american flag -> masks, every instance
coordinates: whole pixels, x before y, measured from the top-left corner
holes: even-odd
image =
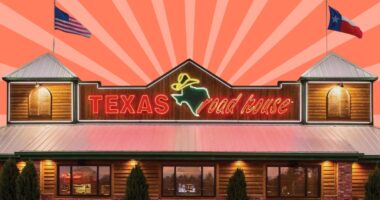
[[[56,7],[55,8],[55,20],[54,26],[55,24],[55,29],[63,31],[68,33],[77,34],[86,37],[91,37],[91,34],[87,28],[82,25],[79,21],[72,17],[68,14]]]

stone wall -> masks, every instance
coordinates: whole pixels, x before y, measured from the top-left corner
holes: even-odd
[[[350,162],[339,162],[338,165],[338,200],[352,200],[352,163]]]

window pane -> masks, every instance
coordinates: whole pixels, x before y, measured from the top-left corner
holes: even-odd
[[[174,180],[174,167],[163,167],[163,192],[162,190],[163,196],[174,196],[175,191]]]
[[[215,172],[214,167],[203,167],[203,196],[214,196],[215,194],[214,190],[215,186],[214,184],[215,182]]]
[[[74,166],[72,167],[73,173],[73,194],[76,195],[96,195],[97,193],[97,167],[95,166]]]
[[[307,196],[310,197],[318,197],[319,195],[319,168],[315,168],[317,167],[313,168],[307,168]]]
[[[70,170],[70,166],[60,166],[59,169],[59,195],[70,195],[70,183],[71,177]]]
[[[278,196],[279,194],[279,183],[278,185],[279,177],[279,168],[277,167],[268,167],[267,170],[267,196]]]
[[[176,194],[179,196],[200,196],[201,194],[201,167],[176,167]]]
[[[99,166],[99,195],[109,196],[111,194],[111,190],[110,171],[110,167],[108,166]]]
[[[281,178],[280,176],[281,184],[281,196],[289,196],[300,197],[305,196],[305,173],[304,168],[300,167],[282,167],[280,168],[281,172]]]

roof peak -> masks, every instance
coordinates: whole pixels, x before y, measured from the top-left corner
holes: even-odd
[[[45,53],[14,71],[2,78],[5,80],[10,81],[39,80],[37,81],[57,80],[78,80],[78,77],[65,66],[53,55],[49,53]]]
[[[333,52],[331,52],[321,60],[314,65],[301,76],[301,80],[337,80],[341,81],[352,80],[359,80],[372,81],[377,80],[377,76],[372,74],[373,73],[368,72],[355,64],[354,64],[341,56]]]

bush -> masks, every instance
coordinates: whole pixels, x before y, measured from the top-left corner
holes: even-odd
[[[148,188],[148,184],[146,183],[146,179],[140,166],[141,165],[136,165],[131,171],[131,172],[127,180],[126,195],[126,196],[125,200],[147,200],[149,199]]]
[[[246,184],[244,172],[240,169],[237,169],[234,174],[229,180],[227,195],[227,200],[248,200],[248,198],[246,188]]]
[[[17,196],[16,194],[17,200],[38,200],[40,196],[39,190],[39,186],[38,177],[36,170],[32,161],[28,161],[23,169],[21,173],[18,177],[16,181],[16,188]]]
[[[16,198],[16,180],[19,174],[19,171],[16,165],[16,161],[13,159],[8,159],[4,164],[0,178],[0,200],[15,200]]]
[[[379,200],[380,198],[380,171],[377,167],[376,169],[373,173],[369,175],[368,180],[365,186],[365,200]]]

